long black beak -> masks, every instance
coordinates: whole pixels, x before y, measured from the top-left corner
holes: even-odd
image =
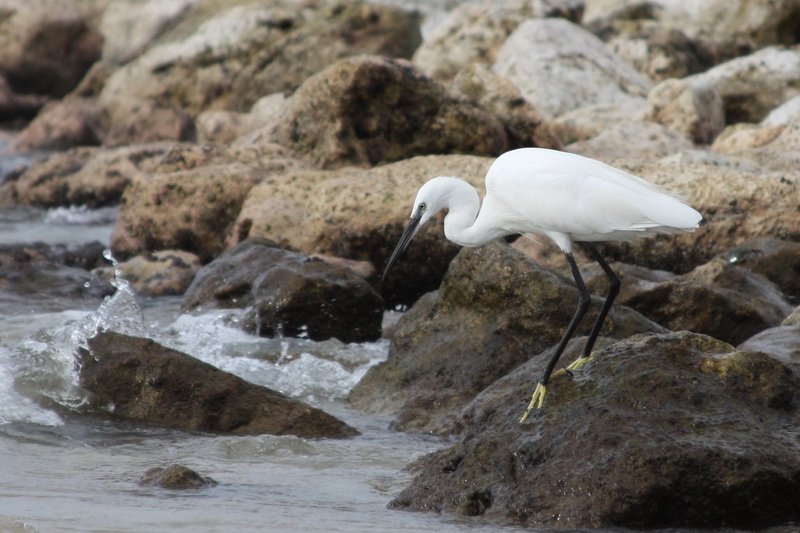
[[[422,212],[417,212],[411,216],[410,220],[399,241],[387,264],[383,274],[382,279],[386,279],[390,271],[396,262],[402,255],[416,233],[422,216]]]

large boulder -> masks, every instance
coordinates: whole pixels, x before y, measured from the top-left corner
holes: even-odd
[[[388,360],[370,369],[350,395],[350,402],[359,409],[397,416],[394,427],[408,431],[445,433],[452,429],[453,416],[483,389],[529,359],[545,357],[544,351],[558,342],[577,306],[578,294],[573,286],[505,244],[495,243],[483,247],[463,250],[452,263],[438,292],[428,294],[403,316],[394,332]],[[614,307],[601,332],[608,336],[623,338],[639,332],[666,330],[625,307]],[[591,312],[586,315],[575,336],[587,334],[601,306],[601,299],[594,297]],[[531,382],[540,376],[531,374],[529,378]]]
[[[204,310],[219,308],[242,308],[250,310],[244,322],[245,328],[264,336],[302,336],[317,341],[335,337],[344,342],[359,342],[374,341],[380,338],[383,307],[381,298],[366,281],[351,270],[297,253],[279,249],[275,243],[262,239],[249,239],[224,253],[201,270],[187,290],[182,303],[183,311]]]
[[[87,340],[88,349],[80,348],[80,386],[93,393],[92,401],[99,409],[108,408],[112,416],[191,431],[244,435],[262,434],[293,435],[304,438],[342,438],[356,435],[357,431],[343,422],[309,405],[262,386],[255,385],[183,353],[160,345],[152,340],[104,330]]]
[[[430,79],[408,62],[375,56],[361,56],[344,59],[310,78],[285,101],[281,109],[260,129],[250,134],[250,139],[259,142],[275,142],[303,154],[316,164],[325,167],[340,167],[346,165],[372,166],[423,154],[462,153],[497,156],[509,147],[503,124],[494,116],[468,102],[452,96],[444,86]]]
[[[100,57],[103,40],[101,35],[91,22],[79,3],[74,0],[3,0],[0,5],[0,74],[5,77],[16,92],[62,97],[75,87],[93,63]]]
[[[275,1],[270,3],[247,3],[233,7],[204,22],[192,34],[149,48],[146,52],[112,74],[99,97],[110,129],[123,125],[130,110],[145,101],[154,101],[180,109],[193,116],[206,109],[225,109],[246,111],[260,96],[295,89],[307,78],[343,57],[361,54],[381,54],[397,57],[409,57],[420,41],[419,22],[415,13],[387,6],[370,5],[362,2],[329,2],[317,9],[308,10],[300,3]]]
[[[89,146],[101,144],[104,134],[100,126],[99,108],[93,99],[79,98],[68,98],[60,101],[54,101],[44,106],[34,119],[23,131],[15,141],[12,148],[14,151],[27,152],[35,150],[62,150],[76,146]]]
[[[525,98],[545,117],[555,117],[582,106],[599,103],[623,105],[633,102],[643,102],[650,88],[650,82],[619,57],[608,49],[605,44],[587,30],[564,19],[531,19],[519,25],[504,43],[492,68],[494,72],[507,78],[517,86]]]
[[[419,459],[413,466],[418,477],[389,506],[395,509],[423,510],[482,516],[483,520],[532,527],[579,528],[761,528],[800,520],[800,449],[797,393],[800,382],[786,366],[764,354],[741,352],[710,337],[684,332],[661,335],[644,334],[598,349],[594,359],[571,377],[560,376],[551,381],[544,406],[523,426],[518,421],[530,395],[531,379],[541,372],[545,358],[535,358],[488,388],[465,409],[460,418],[461,442]]]
[[[725,124],[725,116],[722,98],[714,86],[702,80],[692,82],[676,79],[667,79],[653,88],[648,95],[648,105],[639,118],[654,121],[682,133],[698,144],[709,144],[723,131]]]
[[[552,0],[532,2],[517,0],[466,2],[458,4],[433,30],[415,52],[412,61],[428,75],[438,81],[447,81],[456,76],[459,71],[472,65],[492,66],[501,47],[510,34],[523,22],[533,17],[562,17],[577,23],[580,19],[583,11],[583,2],[568,0]]]

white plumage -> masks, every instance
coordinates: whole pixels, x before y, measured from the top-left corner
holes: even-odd
[[[619,289],[619,280],[591,242],[601,241],[627,241],[660,233],[673,234],[694,231],[703,217],[681,200],[645,180],[595,160],[569,153],[538,148],[524,148],[505,153],[496,159],[485,177],[486,191],[482,207],[477,191],[462,179],[451,177],[434,178],[421,187],[416,197],[409,223],[386,267],[384,278],[421,226],[441,209],[449,209],[444,224],[446,238],[462,246],[478,246],[500,237],[516,234],[534,234],[551,238],[561,249],[568,260],[580,294],[579,306],[537,388],[523,422],[535,404],[542,405],[547,382],[560,355],[588,307],[589,297],[572,255],[572,242],[585,242],[611,281],[609,295],[591,332],[582,356],[570,368],[575,369],[585,364],[607,313]]]

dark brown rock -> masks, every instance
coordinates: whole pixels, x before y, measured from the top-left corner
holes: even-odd
[[[541,353],[559,341],[577,306],[577,290],[555,274],[540,267],[532,260],[504,244],[494,243],[481,247],[462,250],[451,264],[439,291],[424,296],[397,324],[387,361],[372,368],[352,391],[349,400],[356,408],[397,416],[394,427],[408,431],[446,433],[452,428],[452,417],[483,389],[532,357],[538,360],[546,356]],[[602,334],[622,338],[640,332],[665,330],[625,307],[615,307],[606,320]],[[595,297],[590,311],[583,321],[576,335],[587,334],[600,307],[601,300]],[[540,376],[529,375],[531,382]]]
[[[776,239],[761,238],[748,242],[720,255],[723,259],[733,264],[739,265],[764,276],[778,286],[790,303],[797,305],[800,301],[800,243]]]
[[[383,301],[367,282],[351,270],[300,254],[279,249],[275,243],[264,239],[249,239],[227,251],[200,271],[185,294],[183,305],[185,311],[214,308],[252,308],[246,321],[245,327],[265,336],[304,336],[314,340],[324,340],[334,336],[344,342],[365,342],[380,339],[383,308]]]
[[[104,331],[87,340],[89,350],[80,349],[80,386],[92,392],[97,407],[109,406],[114,416],[185,430],[244,435],[260,434],[291,435],[306,438],[341,438],[356,435],[357,431],[330,415],[265,387],[255,385],[183,353],[161,346],[153,340]]]
[[[151,296],[182,295],[189,286],[196,274],[202,266],[198,257],[191,253],[177,250],[163,250],[148,254],[136,256],[119,264],[118,267],[107,266],[96,269],[92,272],[103,280],[112,280],[118,268],[122,278],[129,282],[136,292],[142,295]]]
[[[389,506],[395,509],[423,510],[482,516],[484,520],[530,527],[583,528],[629,527],[634,528],[758,528],[798,521],[800,510],[796,504],[800,489],[800,447],[798,437],[798,380],[782,363],[762,354],[735,351],[731,346],[702,335],[683,332],[660,335],[638,335],[596,351],[594,360],[570,377],[560,376],[551,381],[543,410],[537,411],[531,421],[520,426],[518,420],[529,399],[531,376],[540,373],[545,359],[533,359],[482,393],[464,412],[460,421],[462,442],[422,458],[413,466],[419,475]]]
[[[217,485],[216,481],[209,477],[203,476],[191,469],[179,464],[173,464],[167,467],[155,467],[148,470],[139,481],[139,486],[150,487],[156,487],[177,490],[203,488]]]
[[[470,103],[456,98],[448,93],[445,87],[427,77],[409,62],[374,56],[361,56],[344,59],[310,78],[286,101],[282,111],[260,130],[251,134],[252,138],[281,144],[309,157],[317,165],[332,168],[348,165],[372,166],[424,154],[465,153],[480,155],[498,155],[509,148],[503,124],[495,117]]]

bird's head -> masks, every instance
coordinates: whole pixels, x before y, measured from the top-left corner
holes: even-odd
[[[383,279],[385,279],[396,262],[400,258],[419,229],[435,214],[442,209],[448,207],[448,194],[452,189],[451,180],[461,181],[456,178],[438,177],[427,182],[418,191],[409,221],[397,245],[388,262],[383,274]]]

